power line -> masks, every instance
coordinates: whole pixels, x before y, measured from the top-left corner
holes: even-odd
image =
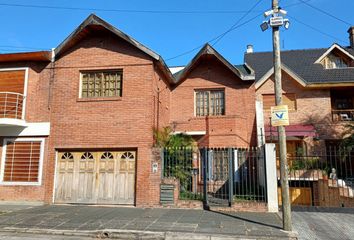
[[[248,16],[250,12],[256,8],[261,2],[263,0],[260,0],[256,2],[242,17],[238,19],[236,23],[235,23],[225,32],[214,42],[212,46],[216,45],[221,39],[225,36],[237,25],[247,16]]]
[[[303,25],[313,30],[326,36],[334,39],[343,43],[345,43],[347,42],[343,40],[327,33],[306,23],[294,17],[289,15],[290,14],[287,14],[290,18]]]
[[[199,49],[205,45],[203,44],[200,45],[192,49],[170,58],[166,59],[166,61],[171,61],[169,60],[175,59],[188,54],[198,49]],[[262,15],[264,14],[262,13],[260,14],[259,14],[238,25],[228,30],[229,32],[234,30],[252,21]],[[213,38],[206,42],[208,43],[212,42],[221,37],[224,33],[221,34]]]
[[[193,52],[198,49],[199,49],[205,45],[203,44],[202,44],[198,46],[173,57],[166,59],[166,61],[169,61],[175,59]],[[227,31],[226,32],[230,32],[252,21],[263,14],[264,11],[261,11],[263,12],[259,14],[241,24],[233,27],[231,28]],[[304,3],[310,2],[312,0],[308,0],[305,2],[295,3],[284,6],[284,8],[287,8],[303,4]],[[219,38],[225,34],[225,32],[223,33],[221,34],[211,39],[212,40],[207,41],[207,43],[214,41]],[[257,5],[259,3],[258,1]],[[252,10],[251,8],[251,10],[250,13]],[[215,43],[214,44],[215,46]]]
[[[93,8],[71,7],[54,6],[44,5],[38,5],[20,4],[4,3],[0,3],[0,6],[14,7],[33,8],[47,9],[66,10],[80,11],[107,12],[115,12],[138,13],[142,13],[165,14],[226,14],[245,13],[249,11],[244,11],[240,10],[236,11],[232,10],[217,10],[209,11],[211,10],[196,11],[188,10],[190,11],[180,10],[182,11],[174,10],[145,10],[123,9],[115,9]],[[255,12],[259,12],[261,11],[257,11]]]
[[[339,18],[339,17],[334,16],[334,15],[319,8],[303,0],[298,0],[302,3],[320,12],[337,20],[341,22],[350,26],[352,25],[352,24],[344,20]]]
[[[206,10],[195,11],[189,10],[190,11],[180,10],[181,11],[175,10],[145,10],[123,9],[116,9],[94,8],[71,7],[40,5],[22,4],[4,3],[0,3],[0,6],[12,7],[33,8],[48,9],[65,10],[80,11],[103,12],[115,12],[138,13],[142,13],[165,14],[229,14],[242,13],[246,13],[249,11],[241,10],[212,10],[214,11]],[[293,3],[295,4],[290,4],[283,7],[289,7],[298,5],[303,3]],[[250,11],[252,12],[256,12],[258,13],[262,11]],[[305,2],[308,2],[312,0],[309,0]]]

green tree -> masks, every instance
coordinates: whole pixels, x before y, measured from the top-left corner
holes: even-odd
[[[341,147],[345,149],[352,149],[354,146],[354,124],[348,124],[344,127],[346,128],[344,132],[343,133],[343,139],[341,143]]]

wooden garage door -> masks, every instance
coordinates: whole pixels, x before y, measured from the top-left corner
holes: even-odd
[[[98,151],[76,152],[60,152],[58,155],[55,203],[76,203],[99,204],[134,204],[135,188],[135,170],[136,152],[132,151]]]

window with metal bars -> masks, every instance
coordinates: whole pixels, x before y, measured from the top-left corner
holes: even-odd
[[[108,71],[95,71],[81,72],[81,97],[84,98],[110,97],[118,97],[122,96],[122,86],[123,70],[110,70]]]
[[[39,183],[40,174],[41,154],[41,147],[42,141],[7,141],[6,144],[5,158],[3,162],[4,166],[2,168],[2,182],[5,183]]]
[[[195,91],[196,96],[195,101],[195,110],[196,116],[220,115],[225,115],[225,95],[224,90],[199,90]]]

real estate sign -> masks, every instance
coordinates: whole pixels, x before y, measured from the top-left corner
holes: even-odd
[[[281,105],[277,106],[271,107],[271,125],[274,126],[282,126],[289,125],[289,119],[288,110],[288,106],[286,105]]]

